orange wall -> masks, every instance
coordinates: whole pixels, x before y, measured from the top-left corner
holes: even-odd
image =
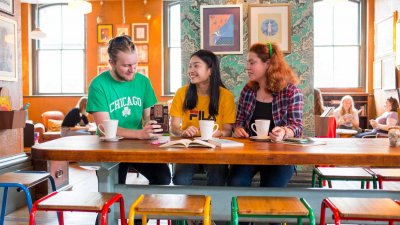
[[[142,0],[134,0],[130,1],[125,1],[125,24],[138,23],[149,23],[149,63],[147,64],[149,68],[149,78],[150,78],[159,101],[167,101],[171,97],[163,97],[162,94],[162,38],[162,1],[149,1],[145,7]],[[97,16],[101,14],[103,18],[103,24],[112,24],[115,35],[115,24],[122,24],[122,6],[120,1],[104,1],[102,7],[100,7],[100,1],[92,2],[92,13],[86,15],[86,45],[87,50],[86,59],[86,90],[89,85],[91,80],[97,75],[98,57],[98,47],[105,44],[97,44],[97,25],[96,20]],[[29,59],[31,58],[30,51],[25,51],[22,58],[23,64],[23,85],[24,103],[28,102],[32,103],[29,109],[29,118],[36,122],[40,122],[40,116],[44,111],[53,110],[58,110],[67,113],[76,103],[79,97],[41,96],[30,96],[29,79],[29,71],[31,67]],[[23,33],[31,30],[29,23],[27,14],[23,13],[21,17],[25,24],[23,27]],[[28,50],[31,44],[28,40],[27,34],[23,35],[23,43]],[[145,10],[152,15],[151,20],[147,21],[144,17]],[[29,11],[29,4],[22,4],[23,10]]]
[[[21,22],[19,17],[20,13],[20,0],[16,0],[18,1],[14,1],[14,16],[0,12],[0,16],[4,17],[8,19],[16,22],[17,26],[17,43],[15,43],[17,50],[16,60],[17,66],[17,71],[16,71],[18,79],[17,81],[6,81],[0,80],[0,87],[6,88],[9,92],[9,96],[13,109],[17,109],[17,110],[21,108],[22,98],[21,65],[21,34],[19,29]],[[0,157],[1,159],[18,154],[23,153],[23,128],[18,128],[16,129],[0,129]],[[4,51],[2,48],[0,51]]]

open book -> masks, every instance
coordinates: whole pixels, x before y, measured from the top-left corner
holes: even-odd
[[[206,148],[213,148],[217,147],[213,144],[206,142],[202,140],[195,139],[193,140],[185,139],[181,139],[179,140],[171,141],[162,145],[158,146],[161,147],[176,147],[187,148],[192,147],[197,148],[195,147]]]

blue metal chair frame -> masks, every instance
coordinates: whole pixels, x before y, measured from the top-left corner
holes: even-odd
[[[46,180],[46,179],[50,180],[51,186],[53,192],[57,190],[56,189],[54,178],[49,174],[48,176],[35,182],[30,186],[26,186],[20,183],[0,183],[0,187],[4,188],[2,204],[2,208],[0,218],[0,225],[4,225],[6,207],[7,203],[8,192],[8,188],[13,187],[17,188],[17,191],[21,191],[21,190],[25,193],[25,197],[27,202],[29,213],[31,213],[32,207],[32,200],[31,195],[29,189],[31,187]],[[49,172],[43,171],[17,171],[14,173],[47,173]]]

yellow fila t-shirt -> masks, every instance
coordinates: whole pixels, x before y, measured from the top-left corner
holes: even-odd
[[[182,122],[182,130],[188,129],[186,127],[192,126],[199,127],[199,120],[214,120],[219,126],[220,131],[223,124],[234,124],[236,117],[236,107],[234,101],[234,97],[232,93],[228,90],[224,88],[220,87],[219,105],[218,110],[218,114],[215,119],[210,117],[208,109],[210,98],[209,96],[198,96],[198,101],[195,109],[183,111],[183,105],[188,85],[185,85],[178,90],[174,96],[170,112],[170,117],[176,117],[181,118]]]

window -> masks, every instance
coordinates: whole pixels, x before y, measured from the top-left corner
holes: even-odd
[[[53,5],[39,6],[38,15],[38,24],[42,31],[46,34],[46,38],[37,41],[33,40],[34,76],[34,94],[40,95],[57,94],[80,94],[84,93],[85,85],[85,15],[71,12],[66,4],[55,4]],[[32,10],[32,15],[36,14]]]
[[[359,88],[363,89],[365,85],[365,71],[364,67],[365,63],[365,2],[362,0],[350,0],[343,3],[330,3],[327,1],[316,1],[314,4],[314,81],[315,87],[322,88]]]
[[[182,83],[181,70],[181,39],[180,6],[179,2],[172,2],[164,1],[164,41],[164,81],[164,94],[171,95],[175,93],[177,89],[181,87]]]

